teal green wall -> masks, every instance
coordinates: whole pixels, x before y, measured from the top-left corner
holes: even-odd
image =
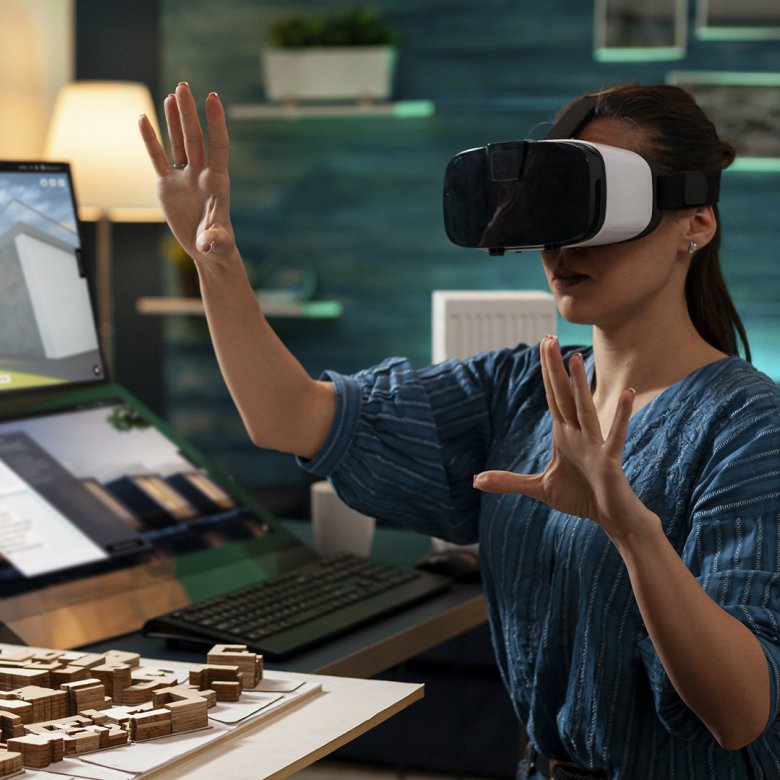
[[[395,354],[406,355],[419,366],[430,357],[430,293],[435,288],[546,288],[536,253],[495,258],[449,245],[442,229],[440,199],[442,172],[449,158],[459,150],[493,141],[542,136],[544,127],[561,105],[585,90],[628,80],[663,82],[669,70],[780,71],[780,41],[700,42],[691,35],[685,60],[665,62],[597,63],[592,56],[593,12],[587,0],[552,0],[534,4],[514,0],[380,0],[373,5],[385,12],[399,30],[400,54],[395,89],[397,99],[428,99],[437,106],[433,117],[400,120],[387,118],[249,121],[231,122],[234,222],[250,273],[258,286],[271,265],[287,257],[314,267],[318,278],[317,297],[341,300],[345,315],[336,321],[274,321],[278,331],[313,376],[328,368],[349,372]],[[271,19],[295,10],[348,8],[352,3],[236,0],[161,0],[162,90],[173,89],[179,80],[188,80],[199,98],[216,89],[226,105],[263,101],[259,56]],[[219,376],[203,321],[179,317],[166,324],[167,414],[179,431],[247,485],[306,484],[289,456],[260,452],[249,444]],[[780,379],[779,174],[729,172],[723,185],[722,210],[725,226],[724,271],[748,329],[757,366]],[[586,341],[589,332],[562,324],[561,333],[565,341]]]

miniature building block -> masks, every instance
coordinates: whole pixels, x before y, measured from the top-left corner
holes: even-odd
[[[120,692],[124,689],[131,686],[132,682],[132,669],[129,664],[117,662],[115,663],[111,662],[95,666],[90,669],[91,676],[101,681],[105,687],[106,695],[112,698],[121,698]]]
[[[0,708],[5,712],[19,716],[24,724],[33,722],[33,708],[31,703],[22,700],[14,694],[0,694]]]
[[[209,688],[201,690],[194,686],[184,683],[182,684],[160,689],[154,692],[153,699],[153,706],[156,707],[164,706],[166,703],[176,701],[205,699],[208,708],[213,707],[216,703],[217,699],[216,694],[213,690]]]
[[[22,754],[19,752],[7,750],[0,747],[0,777],[6,777],[17,773],[22,770]]]
[[[44,722],[29,724],[25,727],[25,732],[32,734],[41,734],[45,735],[58,730],[62,731],[74,728],[81,728],[92,725],[92,721],[89,717],[81,715],[74,715],[66,717]]]
[[[139,667],[140,661],[140,654],[135,652],[115,650],[109,650],[104,654],[105,662],[110,665],[117,664],[125,664],[133,668]]]
[[[64,651],[51,649],[47,650],[40,649],[35,651],[32,660],[36,662],[46,663],[55,662],[59,663],[59,659],[64,655]]]
[[[20,661],[25,661],[34,657],[34,653],[31,649],[24,647],[7,647],[5,648],[0,648],[0,662],[4,662],[9,660]]]
[[[107,719],[105,725],[114,724],[118,724],[127,727],[131,715],[147,712],[156,708],[152,702],[145,702],[137,706],[116,705],[102,710]]]
[[[50,679],[49,686],[55,689],[66,683],[90,678],[90,672],[87,668],[79,666],[69,666],[65,665],[51,670],[49,675]]]
[[[0,666],[0,690],[7,691],[11,691],[21,687],[30,685],[42,687],[49,687],[50,681],[49,669],[32,668],[9,666]]]
[[[62,760],[64,756],[64,740],[61,734],[42,735],[32,734],[10,739],[7,743],[7,749],[21,753],[23,765],[32,768],[46,768],[49,764]]]
[[[100,749],[105,749],[122,745],[127,743],[129,739],[129,731],[123,727],[117,724],[108,724],[104,725],[95,725],[94,728],[100,739]]]
[[[216,695],[218,701],[239,701],[242,691],[241,682],[235,681],[213,680],[210,684],[211,689],[215,691]]]
[[[77,713],[87,709],[99,709],[111,704],[107,699],[105,686],[96,678],[85,679],[63,684],[60,688],[68,695],[68,708],[70,713]]]
[[[237,700],[243,690],[243,675],[235,665],[214,665],[208,664],[189,672],[189,681],[191,685],[196,686],[201,690],[210,688],[216,691],[218,700],[233,701]],[[223,682],[233,683],[233,685],[222,685]]]
[[[73,756],[96,751],[100,749],[100,735],[96,732],[90,729],[71,729],[64,732],[63,742],[64,756]]]
[[[236,665],[244,676],[244,685],[248,688],[253,688],[262,680],[263,668],[263,656],[249,652],[246,645],[216,645],[207,653],[207,664],[212,665]]]
[[[129,721],[131,741],[141,741],[171,734],[172,732],[172,715],[170,710],[163,708],[137,714],[131,716]]]
[[[0,742],[4,742],[9,738],[20,736],[24,735],[24,726],[21,716],[0,709]]]
[[[68,715],[68,694],[62,690],[56,691],[52,689],[34,686],[27,686],[12,691],[18,698],[32,705],[31,722],[54,720]]]
[[[208,704],[205,698],[200,697],[191,699],[185,699],[177,701],[171,701],[164,704],[164,709],[170,710],[172,721],[172,732],[175,733],[208,727]]]
[[[159,670],[139,668],[133,670],[131,675],[132,685],[124,688],[118,694],[115,690],[114,701],[119,704],[135,705],[152,699],[153,690],[174,685],[178,682],[176,675]]]
[[[93,724],[100,725],[107,723],[108,719],[107,715],[102,711],[94,709],[89,709],[79,712],[78,714],[90,720]]]
[[[69,665],[86,667],[88,669],[94,666],[103,664],[106,662],[106,658],[105,654],[91,653],[65,653]]]

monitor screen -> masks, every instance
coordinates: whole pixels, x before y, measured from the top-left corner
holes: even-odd
[[[69,166],[64,163],[0,162],[0,393],[4,392],[103,380],[104,376],[93,309],[82,263],[80,238]]]
[[[172,560],[181,555],[268,536],[272,532],[268,522],[220,484],[131,404],[122,400],[99,400],[79,406],[0,422],[0,590],[18,592],[41,586],[43,581],[82,576],[88,571],[100,571],[155,559]]]

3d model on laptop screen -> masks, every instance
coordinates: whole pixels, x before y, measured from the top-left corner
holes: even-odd
[[[81,261],[81,246],[68,164],[0,162],[0,392],[99,380],[104,378],[91,300]]]
[[[133,558],[155,556],[166,561],[169,555],[263,536],[271,529],[230,495],[134,409],[119,402],[103,401],[67,410],[0,421],[0,582],[11,591],[33,586],[34,579],[87,566],[111,567]]]

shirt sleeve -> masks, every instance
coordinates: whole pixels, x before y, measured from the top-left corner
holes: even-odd
[[[497,411],[493,404],[497,382],[510,381],[531,360],[529,348],[521,347],[514,350],[486,353],[465,361],[450,360],[421,370],[414,369],[405,358],[392,358],[373,368],[348,377],[330,372],[326,375],[336,384],[337,410],[334,424],[320,452],[310,461],[298,461],[307,470],[329,478],[342,500],[360,512],[458,543],[477,542],[480,494],[472,487],[473,475],[483,469],[490,444]]]
[[[707,594],[723,609],[750,629],[762,646],[768,664],[770,687],[770,713],[766,733],[777,734],[780,729],[780,528],[780,397],[772,388],[763,399],[755,396],[720,414],[721,428],[716,434],[694,489],[689,513],[690,531],[681,556]],[[679,737],[692,741],[712,742],[714,738],[676,693],[648,637],[640,641],[641,657],[649,676],[658,713],[668,730]]]

